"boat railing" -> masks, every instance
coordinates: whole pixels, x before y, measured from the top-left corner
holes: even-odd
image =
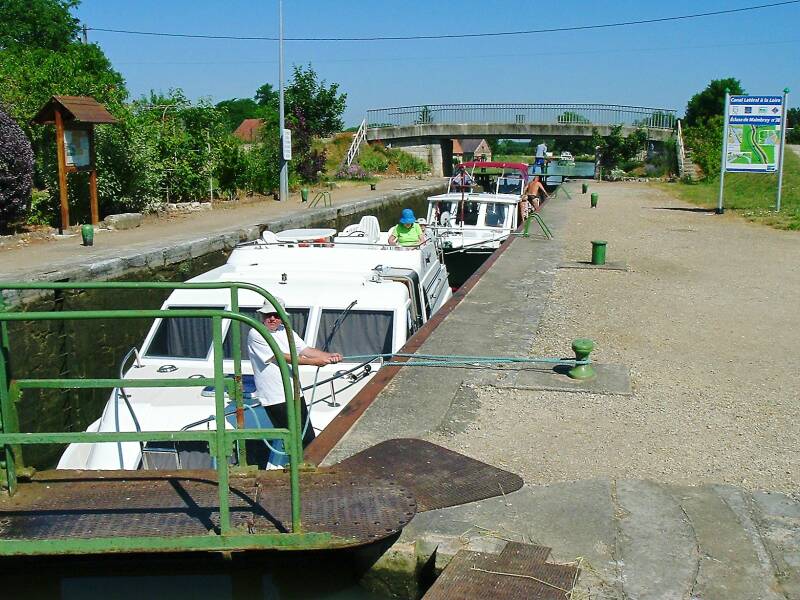
[[[250,439],[281,439],[289,457],[289,473],[291,493],[291,533],[259,534],[264,547],[301,547],[320,543],[320,534],[302,533],[299,467],[303,454],[300,417],[300,392],[298,379],[290,377],[289,365],[276,342],[262,323],[239,312],[239,290],[255,292],[271,303],[289,331],[291,366],[297,373],[298,359],[288,315],[272,295],[259,286],[240,282],[179,283],[161,282],[38,282],[8,283],[0,282],[0,487],[13,496],[18,489],[18,474],[31,472],[24,467],[21,447],[34,444],[63,444],[113,442],[206,442],[214,458],[219,502],[219,547],[225,548],[239,534],[232,528],[230,510],[230,474],[229,461],[235,445],[242,465],[247,463],[243,445],[235,442]],[[8,323],[111,319],[199,318],[212,319],[213,377],[140,379],[108,378],[21,378],[10,370],[13,364]],[[21,432],[17,408],[25,390],[61,390],[114,389],[122,387],[129,388],[181,388],[214,386],[215,426],[206,430],[180,431],[139,431]],[[210,309],[33,311],[29,312],[7,310],[2,293],[7,290],[86,290],[90,289],[230,289],[232,310]],[[245,429],[241,367],[241,327],[231,327],[234,375],[226,376],[223,366],[223,323],[228,320],[248,325],[262,335],[276,356],[281,375],[287,407],[287,428]],[[206,543],[195,536],[175,537],[144,536],[131,539],[131,544],[144,551],[163,549],[165,544],[174,549],[194,549]],[[114,538],[95,537],[70,540],[73,551],[112,552],[116,547]],[[43,551],[45,542],[31,541],[21,546],[16,541],[0,539],[0,548],[19,554],[33,554]],[[226,429],[226,394],[235,400],[237,429]]]

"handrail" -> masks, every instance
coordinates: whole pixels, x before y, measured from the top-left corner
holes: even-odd
[[[366,118],[362,120],[362,121],[357,131],[354,136],[353,140],[347,154],[345,161],[347,167],[351,166],[352,162],[358,154],[361,145],[366,137]]]
[[[312,201],[308,204],[307,208],[311,208],[316,207],[321,200],[323,202],[323,206],[328,207],[332,206],[332,200],[330,191],[322,190],[317,192],[315,196]]]
[[[676,111],[672,109],[606,104],[580,103],[565,104],[559,103],[479,103],[475,104],[438,104],[381,108],[368,110],[366,118],[368,129],[415,125],[484,123],[511,123],[519,125],[543,124],[578,125],[626,125],[652,129],[675,129]]]
[[[677,135],[676,137],[677,141],[676,146],[677,144],[678,173],[680,178],[685,177],[685,163],[686,159],[685,152],[685,148],[682,133],[682,128],[681,121],[680,118],[677,122]]]
[[[0,456],[9,494],[13,494],[17,484],[17,454],[11,445],[62,443],[91,443],[117,441],[200,440],[209,442],[210,452],[215,456],[218,481],[220,520],[220,536],[232,535],[229,501],[230,482],[228,468],[229,449],[236,440],[267,438],[284,440],[289,458],[293,535],[302,533],[299,472],[302,449],[299,382],[297,377],[292,378],[284,354],[266,327],[255,319],[238,313],[238,290],[245,289],[258,293],[273,305],[287,328],[293,371],[297,373],[298,360],[288,315],[271,294],[259,286],[240,282],[177,283],[163,282],[38,282],[0,283]],[[214,378],[136,380],[119,378],[87,379],[11,379],[8,362],[11,355],[7,322],[147,318],[183,318],[187,317],[211,318],[212,323]],[[216,425],[214,430],[187,432],[74,432],[20,433],[16,408],[23,389],[77,389],[127,387],[194,387],[214,385]],[[233,378],[225,377],[223,366],[223,319],[246,324],[262,335],[276,357],[287,404],[287,428],[259,429],[240,429],[226,430],[224,414],[225,394],[236,398],[237,416],[242,405],[240,328],[232,327],[235,373]],[[28,289],[231,289],[231,311],[217,309],[115,310],[40,312],[6,312],[1,292],[7,289],[23,290]]]

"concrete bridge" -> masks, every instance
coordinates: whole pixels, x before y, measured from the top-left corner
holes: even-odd
[[[374,109],[366,112],[366,140],[379,141],[404,150],[431,163],[434,175],[449,175],[452,168],[453,138],[501,138],[505,139],[554,138],[583,138],[592,136],[595,131],[602,136],[608,135],[613,127],[621,125],[624,136],[638,129],[645,130],[650,141],[663,142],[674,134],[677,118],[674,110],[670,109],[598,104],[441,104]]]

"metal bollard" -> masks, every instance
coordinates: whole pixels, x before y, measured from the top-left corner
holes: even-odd
[[[572,349],[576,355],[575,360],[580,361],[584,361],[589,360],[589,357],[594,348],[594,344],[591,339],[579,338],[572,341]],[[568,371],[568,377],[575,379],[588,379],[593,377],[597,374],[591,364],[583,364],[575,366]]]
[[[83,224],[81,228],[82,241],[84,246],[92,246],[93,244],[94,229],[93,225],[87,224]]]
[[[583,183],[582,186],[582,193],[585,194],[587,193],[589,187],[587,183]]]
[[[592,208],[593,208],[597,207],[598,201],[598,194],[596,193],[592,193],[590,199],[590,204]]]
[[[304,203],[308,201],[309,193],[309,189],[307,188],[301,188],[301,201]]]
[[[604,265],[606,258],[606,253],[607,241],[592,241],[592,247],[591,264],[596,265]]]

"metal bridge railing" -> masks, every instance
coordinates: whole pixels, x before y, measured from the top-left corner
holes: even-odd
[[[292,534],[279,534],[295,540],[278,539],[273,535],[249,536],[248,545],[257,542],[256,537],[262,537],[266,546],[304,545],[304,535],[312,537],[318,542],[318,534],[302,534],[299,470],[303,452],[301,429],[299,380],[291,377],[288,364],[280,348],[262,323],[239,313],[238,292],[243,289],[258,293],[273,305],[287,328],[293,373],[298,373],[298,359],[288,315],[271,294],[259,286],[237,282],[204,283],[130,282],[38,283],[0,283],[0,482],[12,496],[17,488],[17,473],[22,463],[18,446],[30,444],[50,444],[164,441],[203,441],[209,443],[210,452],[215,457],[219,497],[220,535],[223,540],[213,547],[225,547],[225,536],[233,541],[237,534],[231,527],[229,497],[230,485],[228,460],[235,442],[250,439],[281,439],[289,456]],[[148,318],[183,318],[187,316],[212,319],[213,361],[214,374],[212,378],[174,379],[21,379],[10,372],[11,352],[8,322]],[[197,431],[73,432],[24,433],[19,430],[17,406],[25,389],[72,389],[180,387],[200,387],[213,386],[215,401],[215,428]],[[215,309],[115,310],[39,312],[7,312],[2,301],[2,290],[84,290],[88,289],[231,289],[231,311]],[[255,329],[263,336],[274,353],[281,373],[287,407],[288,428],[244,429],[241,365],[241,327],[231,327],[234,377],[225,376],[223,368],[223,320],[243,323]],[[194,549],[210,545],[203,539],[143,537],[129,540],[136,548],[157,550],[164,547]],[[236,402],[238,429],[226,429],[225,394]],[[114,539],[96,538],[85,540],[86,548],[97,549],[116,547]],[[0,546],[18,543],[0,539]]]
[[[374,128],[436,124],[463,124],[500,123],[526,125],[563,124],[579,124],[601,126],[618,125],[635,126],[652,129],[674,129],[676,125],[676,111],[672,109],[600,104],[437,104],[386,108],[368,110],[366,118],[368,128]]]

